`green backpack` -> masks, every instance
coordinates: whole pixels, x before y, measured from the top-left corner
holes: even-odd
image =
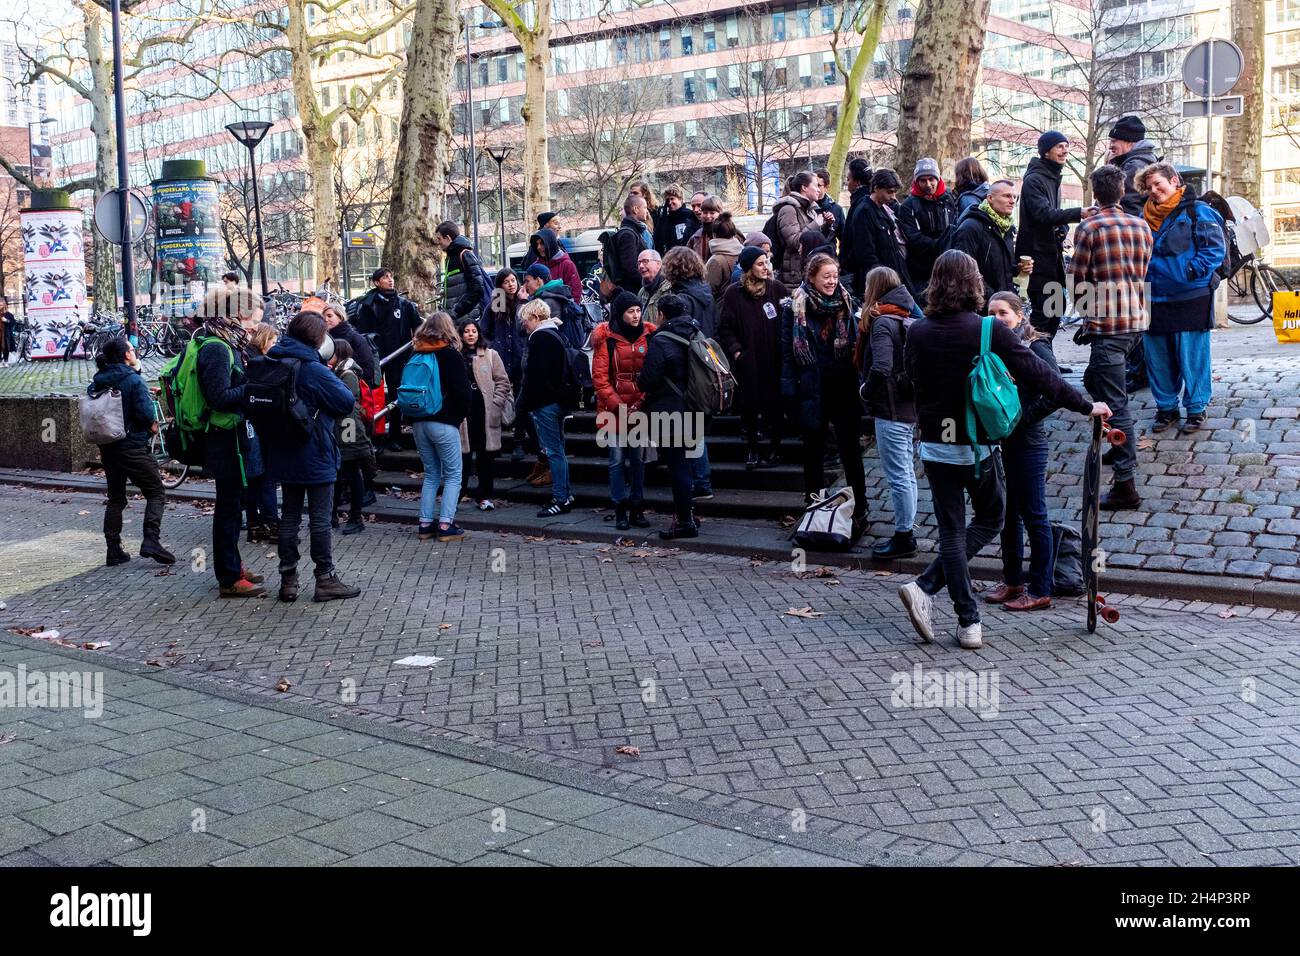
[[[160,383],[163,389],[164,402],[172,418],[168,426],[172,434],[163,436],[169,451],[177,460],[190,464],[201,464],[203,456],[203,436],[210,428],[228,430],[238,426],[240,419],[239,413],[214,411],[204,399],[198,379],[197,361],[199,352],[203,346],[212,341],[220,342],[227,350],[231,369],[235,364],[233,348],[221,338],[197,335],[187,344],[185,351],[165,365],[160,372]]]
[[[1020,419],[1022,410],[1016,385],[1001,358],[989,350],[995,317],[985,316],[982,321],[979,353],[975,358],[967,382],[966,428],[979,468],[978,433],[982,433],[989,443],[999,441],[1011,435]]]

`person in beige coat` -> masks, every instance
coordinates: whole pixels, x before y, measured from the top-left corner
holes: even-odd
[[[476,321],[470,320],[461,325],[462,353],[470,386],[470,399],[467,417],[460,424],[461,448],[464,459],[463,473],[468,476],[472,458],[477,476],[476,496],[480,512],[493,510],[495,459],[502,446],[501,436],[503,419],[507,404],[512,401],[512,389],[509,377],[500,355],[488,346]]]
[[[709,242],[710,255],[705,265],[705,276],[716,303],[731,283],[731,275],[743,247],[738,231],[733,223],[729,213],[722,213],[714,224],[714,237]]]
[[[806,230],[813,229],[828,233],[830,228],[816,203],[819,187],[815,175],[806,171],[795,174],[789,181],[790,192],[774,204],[773,211],[782,241],[782,250],[779,280],[790,289],[796,289],[803,280],[804,263],[801,253],[801,236]]]

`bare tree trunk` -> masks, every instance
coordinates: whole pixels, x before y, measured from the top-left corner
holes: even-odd
[[[970,153],[973,102],[991,0],[920,0],[909,57],[903,72],[895,160],[895,168],[906,182],[917,160],[925,155],[937,159],[941,169],[950,169],[954,161]]]
[[[289,19],[285,39],[290,51],[291,79],[306,149],[306,159],[312,192],[312,240],[315,280],[319,289],[326,281],[337,279],[339,264],[338,218],[333,179],[335,157],[338,147],[331,124],[320,112],[312,76],[312,48],[305,17],[305,0],[284,0]]]
[[[885,0],[874,0],[869,11],[865,11],[859,23],[852,24],[852,30],[860,36],[861,42],[853,63],[847,74],[837,119],[836,129],[828,160],[831,188],[837,193],[842,182],[853,135],[856,128],[861,99],[861,86],[878,45],[884,22],[886,10]],[[842,74],[843,69],[840,51],[836,48],[834,52]],[[836,36],[837,45],[841,37]]]
[[[534,11],[536,19],[530,40],[522,44],[525,60],[525,97],[521,112],[524,122],[524,222],[532,222],[539,213],[549,210],[551,204],[547,131],[547,78],[546,73],[550,58],[549,44],[551,31],[551,0],[536,0]]]
[[[106,50],[104,45],[105,15],[103,10],[93,2],[85,2],[82,6],[89,78],[88,88],[91,95],[91,129],[95,139],[96,163],[94,178],[94,190],[96,198],[115,188],[117,171],[117,154],[112,97],[113,81],[111,50]],[[113,244],[96,235],[92,241],[92,292],[97,309],[115,310],[117,306],[116,267]]]
[[[1240,195],[1257,207],[1262,206],[1262,132],[1264,124],[1264,87],[1263,46],[1265,39],[1264,0],[1232,0],[1231,9],[1233,40],[1243,51],[1244,61],[1241,79],[1233,93],[1243,94],[1244,104],[1242,116],[1225,120],[1222,191],[1224,195]]]
[[[449,103],[457,34],[455,0],[417,0],[406,63],[402,120],[393,177],[384,260],[405,293],[422,307],[436,296],[442,254],[435,240],[435,229],[442,216],[445,199],[445,176],[450,156],[451,122]]]

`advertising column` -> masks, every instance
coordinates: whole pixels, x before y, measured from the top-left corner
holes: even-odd
[[[202,160],[172,160],[163,162],[162,177],[152,183],[153,213],[156,236],[154,271],[155,282],[154,303],[162,315],[188,317],[196,312],[210,283],[219,284],[225,263],[219,229],[218,187],[216,181],[206,176],[206,166]]]
[[[55,190],[37,190],[33,192],[31,208],[20,210],[20,230],[24,248],[24,313],[32,333],[31,357],[35,359],[60,358],[78,321],[88,317],[86,273],[83,251],[83,212],[72,204],[67,192]]]

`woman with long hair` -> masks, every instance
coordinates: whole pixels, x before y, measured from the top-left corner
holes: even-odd
[[[455,518],[462,482],[462,462],[460,427],[468,412],[470,388],[463,358],[460,353],[461,340],[451,316],[445,312],[437,312],[425,319],[412,336],[414,354],[403,374],[404,381],[416,371],[411,366],[436,364],[441,388],[441,406],[436,414],[407,416],[412,422],[416,445],[424,466],[424,476],[420,506],[418,536],[421,541],[436,538],[443,542],[463,539],[464,531],[456,525]],[[440,508],[436,520],[434,515],[440,485],[442,489]]]
[[[477,477],[476,499],[480,511],[493,511],[495,461],[502,444],[502,413],[511,395],[511,384],[502,359],[483,335],[478,322],[472,319],[462,322],[460,333],[465,370],[470,391],[466,418],[460,426],[463,473],[473,464]]]
[[[990,176],[976,157],[967,157],[958,161],[954,168],[954,188],[957,198],[959,215],[964,213],[969,209],[980,205],[988,196],[990,188]]]
[[[858,372],[854,364],[857,331],[850,293],[840,284],[838,261],[830,254],[818,253],[806,264],[803,282],[783,304],[781,337],[782,360],[781,397],[798,402],[798,423],[803,433],[805,501],[811,502],[813,495],[824,487],[825,438],[827,425],[833,426],[845,477],[854,493],[853,536],[860,537],[866,512],[865,473],[860,442],[862,411]]]
[[[729,213],[722,213],[713,225],[714,236],[709,242],[709,256],[705,264],[705,277],[715,302],[720,298],[725,290],[731,283],[731,274],[743,247],[738,231]]]
[[[632,184],[628,191],[630,195],[640,195],[645,201],[647,209],[648,221],[646,222],[648,239],[646,248],[654,248],[654,234],[659,224],[661,208],[649,183],[643,180],[638,180]]]
[[[249,451],[245,467],[246,488],[243,494],[247,524],[247,539],[249,543],[277,543],[280,523],[277,493],[277,484],[266,477],[260,438],[251,424],[246,422]],[[267,354],[277,341],[278,333],[272,324],[260,321],[248,334],[243,352],[246,361]]]

